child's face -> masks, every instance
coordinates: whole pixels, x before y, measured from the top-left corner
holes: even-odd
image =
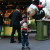
[[[26,22],[25,24],[24,22],[23,27],[27,27],[28,26]]]

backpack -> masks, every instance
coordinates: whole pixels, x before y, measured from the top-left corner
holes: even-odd
[[[45,11],[43,9],[39,11],[39,19],[42,19],[45,15]]]
[[[39,11],[37,14],[36,20],[37,19],[38,20],[42,19],[45,15],[45,12],[42,8],[44,7],[40,4],[36,7],[38,7]]]
[[[32,17],[33,19],[38,20],[42,19],[45,15],[45,12],[42,8],[44,7],[40,7],[35,5],[38,9],[39,11],[33,16]]]
[[[43,10],[39,10],[39,12],[36,18],[36,20],[38,20],[42,19],[45,15],[45,11],[42,9]]]

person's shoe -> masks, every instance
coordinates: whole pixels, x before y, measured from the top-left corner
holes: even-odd
[[[22,50],[25,48],[23,47],[22,47]]]
[[[30,47],[27,46],[28,49],[30,50]]]
[[[30,50],[30,47],[28,46],[25,47],[28,48]]]
[[[16,41],[10,41],[10,43],[16,43]]]

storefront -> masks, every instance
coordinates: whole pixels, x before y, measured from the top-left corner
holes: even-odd
[[[18,4],[20,7],[20,11],[22,14],[23,20],[24,18],[27,22],[27,11],[26,11],[28,6],[31,4],[31,1],[25,1],[21,0],[19,1],[15,0],[13,1],[15,2],[6,0],[5,2],[0,2],[0,8],[1,6],[0,10],[2,10],[2,12],[4,19],[6,22],[7,23],[3,24],[2,33],[1,32],[2,36],[11,36],[12,28],[13,27],[9,27],[10,22],[9,21],[9,16],[12,12],[17,11],[15,9]],[[16,30],[15,35],[16,37],[18,34]],[[21,28],[22,30],[22,25]]]

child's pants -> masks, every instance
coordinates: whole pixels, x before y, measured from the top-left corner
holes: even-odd
[[[29,45],[28,38],[25,38],[23,35],[22,38],[22,46],[25,46],[25,43],[27,47]]]

